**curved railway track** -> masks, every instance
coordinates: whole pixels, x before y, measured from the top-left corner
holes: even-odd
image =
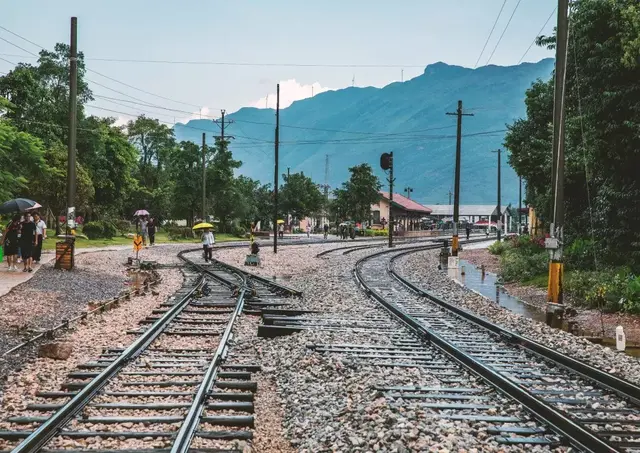
[[[254,424],[253,409],[253,394],[257,384],[251,380],[251,372],[259,371],[260,367],[250,363],[229,363],[225,361],[234,325],[246,307],[257,309],[279,305],[283,297],[300,296],[300,292],[214,260],[213,266],[202,266],[187,257],[188,250],[178,255],[193,272],[185,272],[185,285],[175,295],[140,323],[140,329],[126,333],[137,336],[128,347],[107,349],[94,361],[82,364],[67,376],[71,380],[62,384],[61,391],[41,392],[36,395],[41,402],[28,405],[24,415],[12,417],[4,421],[11,423],[11,430],[0,432],[0,436],[15,453],[43,451],[86,451],[81,448],[73,450],[68,447],[87,445],[98,439],[110,447],[95,451],[164,451],[174,453],[191,451],[208,452],[240,452],[233,443],[251,439]]]
[[[367,293],[378,301],[421,339],[473,374],[482,378],[487,384],[522,405],[538,422],[538,426],[531,426],[523,421],[493,426],[488,430],[500,442],[526,444],[553,444],[554,436],[580,450],[590,452],[640,452],[640,388],[635,385],[503,328],[431,295],[399,275],[393,267],[399,257],[424,249],[407,250],[387,250],[369,255],[359,260],[355,267],[355,276]],[[413,394],[400,397],[427,400],[432,397],[433,389],[414,389]]]

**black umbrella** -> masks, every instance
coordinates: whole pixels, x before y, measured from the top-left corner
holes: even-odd
[[[28,210],[37,208],[42,207],[40,204],[32,200],[24,198],[18,198],[16,199],[10,200],[0,205],[0,214],[5,214],[19,212],[23,212]]]

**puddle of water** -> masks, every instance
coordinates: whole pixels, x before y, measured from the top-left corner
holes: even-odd
[[[506,292],[502,286],[496,284],[497,278],[496,274],[486,273],[483,278],[481,270],[465,260],[460,260],[459,265],[459,269],[450,269],[447,271],[449,276],[456,279],[462,283],[468,288],[476,291],[488,298],[494,301],[499,305],[513,312],[534,320],[545,323],[546,321],[546,316],[545,312],[527,304]],[[608,347],[615,350],[616,346],[616,342],[615,338],[599,338],[585,337],[595,343]],[[628,355],[636,357],[640,357],[640,345],[630,345],[628,344],[624,352]],[[563,330],[568,331],[568,325],[566,321],[563,322]],[[461,275],[461,270],[464,265],[465,275]]]
[[[519,299],[507,293],[502,286],[496,285],[497,277],[495,274],[485,273],[483,278],[481,270],[465,260],[460,260],[459,269],[449,269],[449,275],[463,283],[468,288],[476,291],[488,298],[494,301],[499,305],[513,312],[538,321],[545,322],[545,313],[525,303]],[[461,276],[462,267],[464,267],[465,274]]]

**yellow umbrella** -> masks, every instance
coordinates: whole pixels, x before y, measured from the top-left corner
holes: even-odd
[[[284,224],[285,222],[284,220],[280,219],[276,221],[278,222],[276,223],[280,224]]]
[[[209,228],[213,228],[213,225],[209,223],[199,223],[192,228],[193,230]]]

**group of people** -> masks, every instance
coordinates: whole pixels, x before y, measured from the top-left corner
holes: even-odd
[[[155,219],[152,217],[146,216],[142,216],[139,221],[140,230],[143,242],[143,246],[147,246],[147,240],[149,241],[149,245],[152,246],[155,244],[155,236],[157,227]]]
[[[351,239],[355,239],[356,235],[355,228],[353,224],[349,223],[348,225],[346,224],[340,224],[338,227],[337,232],[338,236],[342,238],[343,239],[347,239],[349,236]]]
[[[46,237],[46,224],[38,213],[27,213],[22,216],[18,214],[14,216],[2,235],[1,242],[8,266],[8,271],[18,271],[17,265],[22,261],[23,267],[23,272],[33,272],[32,266],[34,262],[39,263],[41,258],[43,241]]]

